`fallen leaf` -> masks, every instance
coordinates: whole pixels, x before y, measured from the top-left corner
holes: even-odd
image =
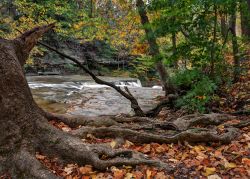
[[[156,174],[154,178],[157,179],[167,179],[168,178],[165,174],[164,172],[160,172]]]
[[[223,157],[221,151],[217,150],[216,150],[214,154],[214,156],[218,158],[222,158]]]
[[[250,141],[250,136],[246,134],[243,134],[244,138],[245,136],[246,141]]]
[[[250,159],[246,158],[242,158],[242,163],[250,167]]]
[[[124,177],[125,172],[124,171],[119,169],[114,166],[112,167],[111,168],[111,172],[112,170],[115,179],[123,179]]]
[[[237,165],[235,163],[225,162],[224,167],[225,165],[226,170],[227,169],[235,168]]]
[[[82,178],[80,179],[90,179],[90,176],[82,176]]]
[[[149,153],[151,151],[151,147],[150,144],[146,144],[141,150],[142,153]]]
[[[128,148],[134,145],[134,143],[133,143],[128,140],[126,140],[124,145],[123,146],[123,147]]]
[[[221,177],[216,174],[212,175],[211,175],[206,178],[208,179],[221,179]]]
[[[68,132],[71,131],[71,128],[67,127],[63,127],[61,128],[64,132]]]
[[[170,159],[168,160],[175,163],[180,162],[178,160],[174,159]]]
[[[74,170],[76,166],[73,164],[69,164],[65,167],[64,167],[63,171],[68,175],[69,175],[74,172],[72,171]]]
[[[146,178],[148,179],[152,178],[151,177],[152,172],[149,170],[147,170],[146,173]]]
[[[35,155],[38,160],[43,160],[47,157],[39,154],[37,154]]]
[[[133,171],[133,174],[135,178],[136,179],[142,179],[143,177],[143,173],[139,171],[135,171],[134,173]]]
[[[203,172],[203,175],[206,176],[212,175],[216,172],[216,168],[213,168],[205,167],[205,172]]]
[[[74,178],[70,175],[68,176],[66,176],[65,179],[72,179]]]
[[[133,174],[131,173],[127,173],[124,178],[125,179],[132,179],[133,178]]]
[[[85,174],[90,174],[92,171],[92,166],[90,165],[85,165],[84,167],[80,167],[79,169],[80,173],[84,175]]]
[[[125,172],[121,171],[123,170],[117,170],[119,171],[115,171],[113,174],[115,179],[123,179],[124,177]]]
[[[188,159],[188,155],[189,156],[186,152],[182,154],[181,160],[185,160],[187,157]]]
[[[155,151],[158,153],[162,153],[166,151],[166,149],[161,145],[157,147],[156,147]]]
[[[110,144],[111,147],[114,148],[115,148],[115,147],[117,143],[115,140],[112,140],[112,142]]]

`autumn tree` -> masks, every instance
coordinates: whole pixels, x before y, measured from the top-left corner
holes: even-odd
[[[150,26],[149,17],[148,19],[145,3],[142,1],[144,0],[137,0],[136,3],[137,9],[138,7],[138,12],[140,16],[141,20],[141,24],[142,24],[145,31],[146,37],[149,44],[149,54],[154,58],[152,59],[156,60],[156,68],[158,72],[161,79],[162,84],[165,90],[165,94],[167,95],[175,92],[174,86],[171,83],[169,79],[169,75],[162,61],[162,57],[160,53],[159,47],[156,41],[156,38],[152,29]]]

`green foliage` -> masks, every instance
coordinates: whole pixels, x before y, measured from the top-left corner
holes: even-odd
[[[101,47],[100,45],[101,49],[99,49],[100,53],[100,56],[105,58],[109,60],[114,58],[115,54],[117,54],[117,50],[109,45],[110,44],[104,43],[102,43]]]
[[[184,89],[187,90],[187,93],[177,100],[176,105],[178,107],[182,107],[186,109],[191,112],[199,112],[203,113],[206,112],[206,106],[211,100],[214,93],[217,88],[217,84],[212,80],[208,78],[208,77],[197,70],[186,70],[184,71],[179,73],[175,75],[172,79],[172,80],[180,89]]]
[[[75,72],[79,71],[79,69],[76,65],[70,64],[65,64],[64,67],[65,70],[71,72]]]
[[[154,69],[154,65],[155,63],[150,56],[141,56],[143,57],[139,57],[133,62],[132,66],[133,66],[132,76],[135,77],[139,78],[143,80],[147,80],[148,78],[152,78],[153,75],[154,77],[155,71],[152,69]]]
[[[175,74],[171,79],[176,86],[182,89],[189,89],[199,81],[201,80],[203,76],[199,70],[195,69],[191,70],[187,70],[181,71]]]

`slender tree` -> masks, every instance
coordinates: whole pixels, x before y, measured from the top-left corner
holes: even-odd
[[[230,28],[232,35],[232,44],[233,48],[234,64],[234,82],[238,82],[240,75],[240,63],[239,52],[239,48],[237,39],[236,30],[236,20],[237,6],[237,2],[233,2],[231,8],[230,24]]]
[[[217,7],[215,3],[214,5],[214,20],[213,35],[213,39],[211,51],[211,73],[210,73],[212,77],[214,76],[215,60],[215,54],[216,56],[215,51],[216,53],[215,48],[215,47],[217,40],[217,18],[218,20],[217,13]]]
[[[136,3],[137,8],[141,19],[141,23],[143,26],[146,36],[147,40],[149,44],[149,52],[152,57],[156,59],[157,59],[156,65],[156,69],[157,69],[163,86],[165,90],[165,95],[176,92],[175,91],[173,86],[170,82],[169,79],[169,75],[162,61],[162,56],[161,58],[159,47],[156,41],[156,38],[152,29],[150,26],[150,24],[149,19],[147,15],[145,3],[144,4],[143,0],[137,0]]]
[[[250,41],[250,11],[247,6],[247,2],[245,0],[241,0],[240,3],[240,7],[241,23],[241,27],[242,35],[247,38],[248,41]]]

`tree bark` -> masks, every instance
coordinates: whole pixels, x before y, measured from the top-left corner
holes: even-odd
[[[224,15],[222,11],[220,14],[221,20],[221,33],[223,38],[225,39],[227,35],[227,24],[225,14]]]
[[[250,43],[250,9],[248,9],[247,4],[245,1],[246,0],[241,0],[240,4],[240,8],[241,24],[241,29],[243,37],[245,37]]]
[[[215,60],[216,52],[215,47],[217,40],[217,17],[218,19],[217,14],[217,7],[214,3],[214,17],[215,15],[214,20],[213,34],[213,38],[211,50],[211,60],[210,64],[211,68],[210,75],[212,77],[214,77],[215,73]]]
[[[33,99],[32,95],[25,77],[24,72],[22,67],[27,59],[31,50],[35,45],[39,37],[52,28],[53,28],[54,24],[50,24],[52,25],[39,27],[25,33],[19,37],[13,40],[0,39],[0,170],[4,165],[8,165],[9,158],[16,158],[16,153],[26,150],[32,151],[32,149],[26,146],[34,146],[33,142],[35,141],[35,134],[37,131],[36,120],[38,119],[42,121],[46,120],[40,115],[41,111],[37,106]]]
[[[177,37],[176,32],[173,32],[172,35],[172,44],[173,48],[172,46],[173,50],[172,48],[173,56],[175,56],[177,52]],[[176,58],[174,62],[173,62],[175,69],[178,69],[178,61]]]
[[[239,52],[239,48],[237,40],[236,29],[236,17],[237,7],[237,3],[235,2],[233,3],[232,4],[231,11],[230,24],[230,28],[232,35],[232,44],[233,48],[234,64],[234,82],[238,82],[240,77],[240,63]]]
[[[156,38],[152,29],[150,26],[150,23],[147,14],[145,5],[143,1],[144,0],[137,0],[136,3],[137,9],[138,7],[138,12],[140,16],[141,20],[141,25],[142,23],[146,36],[147,40],[149,44],[149,54],[158,61],[156,63],[156,68],[159,74],[162,84],[162,85],[165,90],[166,97],[168,94],[175,93],[175,90],[173,86],[170,82],[169,79],[169,75],[162,61],[162,56],[161,58],[159,47],[156,41]]]

